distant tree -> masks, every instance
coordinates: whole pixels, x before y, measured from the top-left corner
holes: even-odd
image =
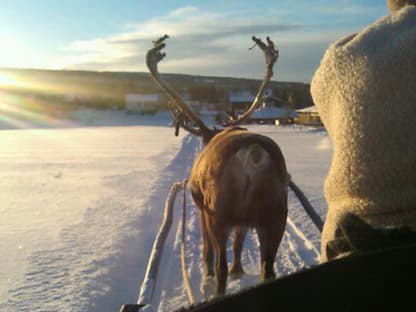
[[[212,102],[216,102],[218,98],[217,90],[215,86],[216,85],[211,84],[207,85],[208,84],[196,84],[189,87],[188,90],[191,100],[205,101]]]
[[[272,95],[275,97],[285,100],[287,100],[288,96],[288,92],[287,91],[284,87],[277,86],[272,89]]]

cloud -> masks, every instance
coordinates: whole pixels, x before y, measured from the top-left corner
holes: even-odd
[[[146,71],[144,60],[146,51],[151,45],[151,41],[167,33],[171,38],[168,42],[167,53],[168,57],[160,64],[161,71],[207,75],[233,76],[259,78],[263,76],[262,56],[247,49],[252,43],[250,37],[254,35],[263,37],[269,35],[276,40],[282,55],[278,65],[281,69],[281,78],[285,80],[309,81],[328,43],[341,35],[339,31],[316,29],[307,25],[284,21],[272,12],[267,12],[267,17],[254,14],[248,18],[244,14],[232,12],[215,12],[203,11],[193,6],[186,6],[172,11],[164,16],[153,18],[135,25],[130,25],[128,31],[100,38],[95,38],[90,40],[73,42],[63,49],[65,56],[57,61],[55,67],[73,69],[128,71]]]
[[[330,15],[350,15],[354,16],[361,15],[379,15],[381,11],[387,13],[386,1],[373,1],[373,3],[367,3],[363,2],[358,4],[356,0],[355,3],[351,3],[351,1],[344,1],[338,4],[327,6],[321,6],[316,9],[322,13]]]
[[[173,11],[169,14],[169,16],[174,17],[179,17],[188,16],[194,14],[198,14],[200,13],[199,9],[193,6],[186,6],[181,8],[180,8]]]

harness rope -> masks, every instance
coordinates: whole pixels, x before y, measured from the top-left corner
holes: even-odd
[[[186,230],[186,192],[187,180],[185,179],[182,184],[183,188],[183,201],[182,218],[182,222],[181,245],[181,267],[185,290],[190,304],[195,304],[196,300],[193,292],[192,289],[188,273],[186,266]]]
[[[289,182],[289,186],[295,194],[298,199],[302,205],[305,211],[319,231],[321,233],[322,233],[323,227],[323,222],[319,215],[310,203],[306,196],[305,195],[302,191],[295,183],[292,179]]]

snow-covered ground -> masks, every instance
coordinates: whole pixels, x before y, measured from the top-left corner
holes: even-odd
[[[93,122],[96,127],[77,127],[50,129],[1,130],[0,135],[1,148],[0,157],[0,311],[117,311],[122,303],[131,303],[136,301],[153,240],[161,221],[165,198],[172,183],[187,176],[193,159],[200,147],[200,140],[183,132],[178,138],[173,135],[173,128],[167,127],[168,119],[155,117],[140,121],[130,116],[125,123],[121,114],[116,121],[98,119]],[[322,192],[323,183],[330,161],[331,145],[325,132],[297,127],[254,126],[250,128],[273,138],[281,147],[293,178],[324,217],[326,208]],[[291,192],[289,198],[289,216],[287,229],[276,259],[278,275],[289,274],[317,262],[320,236]],[[163,311],[171,311],[186,303],[179,263],[180,248],[179,221],[181,200],[177,200],[175,220],[163,256],[153,305]],[[197,214],[188,193],[187,244],[187,259],[191,281],[199,300],[205,298],[201,281],[200,238]],[[230,280],[228,286],[231,292],[259,282],[259,270],[257,242],[253,233],[246,238],[243,264],[248,274],[240,280]]]

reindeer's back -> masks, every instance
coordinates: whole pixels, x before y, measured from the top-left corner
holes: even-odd
[[[268,137],[247,131],[235,129],[229,129],[219,134],[212,139],[197,158],[195,162],[191,173],[190,184],[193,195],[198,206],[213,211],[223,219],[240,224],[245,223],[256,223],[271,217],[270,210],[277,212],[277,206],[282,206],[281,210],[286,210],[287,194],[287,173],[285,161],[281,151],[277,144]],[[256,212],[251,211],[255,205]]]

